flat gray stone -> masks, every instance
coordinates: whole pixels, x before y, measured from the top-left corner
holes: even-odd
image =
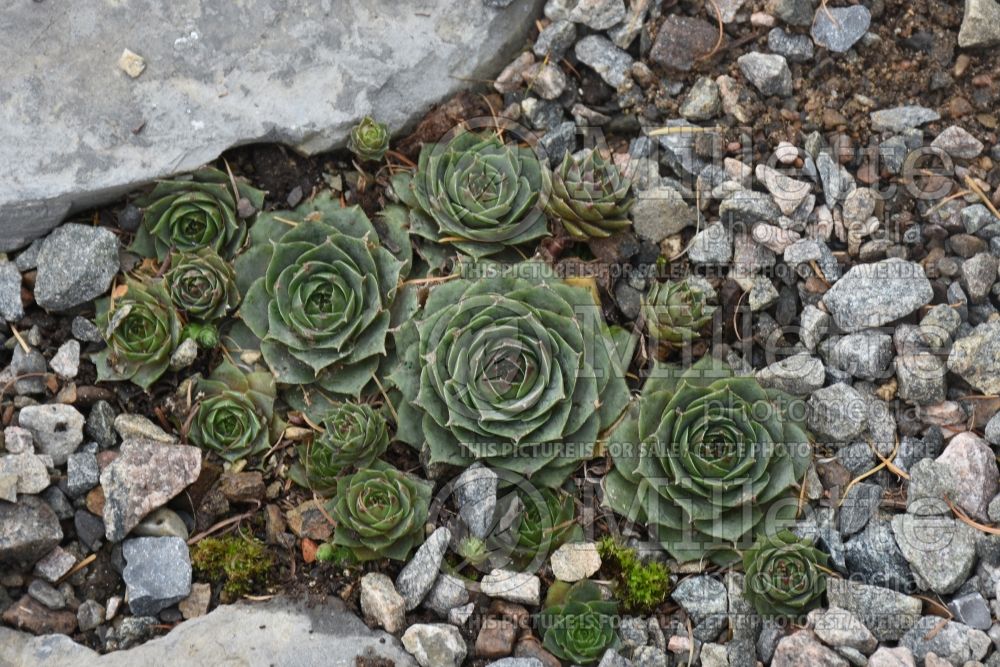
[[[460,632],[455,626],[447,624],[423,624],[419,623],[410,626],[402,636],[402,642],[407,651],[414,656],[421,667],[460,667],[467,654],[467,648],[464,640]]]
[[[26,495],[18,499],[17,503],[0,502],[0,563],[15,564],[32,564],[51,551],[62,540],[63,534],[58,517],[44,501],[35,496]]]
[[[195,0],[130,8],[113,4],[20,3],[5,8],[0,26],[0,60],[5,61],[3,110],[0,125],[0,218],[3,222],[0,251],[19,248],[53,228],[70,212],[108,201],[141,184],[199,167],[230,147],[262,141],[282,143],[308,155],[344,145],[351,127],[370,113],[396,133],[423,115],[433,105],[468,87],[468,81],[494,78],[541,14],[542,0],[519,0],[500,10],[478,1],[457,4],[446,0],[401,5],[391,0],[262,0],[249,11],[235,4],[211,5]],[[144,58],[146,70],[135,80],[118,69],[117,62],[125,47]],[[100,44],[107,48],[80,48],[80,44]]]
[[[898,133],[911,128],[916,128],[927,123],[940,120],[940,115],[932,109],[915,105],[908,105],[874,111],[870,115],[873,131],[887,131]]]
[[[805,353],[800,353],[776,362],[756,372],[756,379],[763,387],[777,389],[796,396],[806,397],[823,386],[825,378],[825,370],[822,362],[817,358]]]
[[[21,273],[15,263],[0,259],[0,319],[9,322],[15,322],[21,319],[24,314],[23,305],[21,299]]]
[[[941,594],[951,593],[959,588],[972,572],[976,558],[974,530],[965,524],[944,516],[917,516],[910,514],[899,514],[892,518],[893,532],[900,549],[910,565],[919,588]]]
[[[853,612],[875,636],[881,642],[898,640],[921,618],[922,600],[885,588],[859,583],[844,579],[829,577],[827,584],[827,596],[831,606],[843,608]]]
[[[416,661],[403,650],[398,640],[385,632],[370,629],[337,598],[330,596],[322,600],[306,599],[294,601],[281,597],[262,603],[241,602],[231,605],[221,605],[207,615],[184,622],[165,635],[131,649],[102,655],[75,643],[65,635],[35,636],[0,626],[0,663],[28,667],[134,667],[177,667],[183,655],[183,663],[204,665],[240,665],[246,667],[269,667],[273,665],[355,665],[357,658],[367,658],[373,663],[388,662],[400,667],[416,667]]]
[[[862,5],[855,5],[847,7],[828,7],[824,5],[816,9],[811,30],[812,37],[816,44],[836,53],[843,53],[852,47],[865,33],[868,29],[871,21],[871,12]]]
[[[913,312],[930,301],[933,296],[933,291],[922,267],[918,264],[894,257],[871,264],[857,265],[844,274],[824,296],[823,301],[832,314],[835,323],[844,331],[852,332],[889,323]]]
[[[395,583],[397,591],[406,601],[406,610],[411,611],[417,607],[430,591],[440,571],[442,562],[452,534],[448,528],[440,527],[422,544],[397,576]]]
[[[680,233],[684,229],[696,223],[696,213],[693,207],[688,205],[681,194],[671,187],[661,186],[639,192],[629,214],[633,222],[633,229],[637,235],[654,243],[658,243],[669,236]]]
[[[123,544],[123,554],[126,564],[122,574],[126,587],[126,594],[130,610],[136,615],[154,615],[163,609],[188,597],[191,589],[192,568],[188,548],[184,540],[177,537],[141,537],[127,540]]]
[[[87,302],[103,294],[120,268],[118,238],[110,229],[74,223],[68,223],[55,230],[44,240],[38,259],[37,277],[34,289],[35,298],[38,305],[50,311],[62,311]]]
[[[959,46],[963,48],[970,48],[994,46],[1000,44],[1000,5],[994,0],[966,0],[964,17],[959,31],[958,40]]]

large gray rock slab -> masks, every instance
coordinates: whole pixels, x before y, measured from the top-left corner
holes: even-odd
[[[69,213],[116,197],[139,184],[198,167],[232,146],[264,141],[285,143],[308,155],[344,145],[351,126],[369,112],[397,132],[423,115],[429,107],[468,85],[468,79],[492,79],[523,41],[541,10],[542,0],[517,0],[502,9],[480,1],[455,3],[450,0],[261,0],[248,3],[221,3],[204,0],[180,0],[168,3],[141,0],[127,3],[13,3],[0,14],[0,59],[5,65],[0,103],[0,251],[16,249],[49,231]],[[125,48],[143,57],[146,69],[134,80],[117,66]]]
[[[416,667],[416,662],[405,652],[396,638],[382,631],[371,630],[339,600],[331,597],[323,601],[305,600],[294,602],[279,598],[260,604],[241,603],[221,606],[205,616],[181,623],[166,635],[126,651],[113,652],[102,656],[62,635],[34,636],[0,626],[0,665],[17,665],[21,667],[133,667],[176,667],[180,665],[238,665],[242,667],[310,667],[317,664],[332,667],[355,667],[357,657],[371,657],[371,664],[382,664],[378,658],[401,667]]]

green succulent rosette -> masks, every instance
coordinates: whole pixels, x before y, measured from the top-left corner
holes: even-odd
[[[743,556],[745,596],[762,616],[797,618],[818,606],[826,589],[826,574],[822,569],[828,565],[828,555],[814,547],[811,540],[799,538],[788,530],[773,535],[761,537]]]
[[[523,570],[533,564],[540,566],[549,555],[565,543],[583,540],[583,529],[576,521],[576,510],[573,496],[560,489],[543,489],[536,493],[513,493],[501,500],[501,506],[516,499],[520,501],[521,510],[517,515],[511,530],[498,535],[491,535],[489,541],[492,552],[505,554],[516,567]],[[499,507],[496,514],[505,515],[503,508]]]
[[[171,355],[181,340],[181,323],[162,281],[154,280],[142,282],[127,277],[125,294],[99,299],[96,304],[96,324],[103,334],[108,347],[91,356],[97,370],[97,381],[111,380],[116,381],[129,380],[146,390],[168,370]]]
[[[617,647],[620,643],[616,634],[618,608],[616,602],[603,599],[599,585],[589,580],[583,580],[570,587],[562,602],[548,607],[537,615],[537,621],[544,648],[562,660],[579,665],[588,665],[597,663],[608,649]]]
[[[582,461],[594,457],[595,445],[628,404],[628,391],[619,359],[625,357],[616,347],[622,337],[605,326],[591,290],[561,281],[548,266],[538,261],[503,267],[478,265],[461,270],[467,276],[433,286],[421,311],[396,333],[396,348],[400,360],[389,377],[402,394],[395,411],[399,415],[397,438],[420,449],[426,443],[427,465],[444,464],[466,467],[475,460],[531,479],[537,487],[558,487]]]
[[[360,562],[382,558],[405,561],[412,549],[422,543],[433,488],[432,484],[402,472],[377,460],[370,466],[338,480],[336,494],[326,507],[336,523],[333,539],[334,545],[348,548],[356,559]]]
[[[629,520],[642,522],[667,551],[680,562],[707,559],[723,566],[739,560],[738,549],[762,534],[772,534],[793,522],[797,509],[797,497],[792,488],[803,476],[812,457],[809,435],[792,413],[793,399],[780,391],[762,388],[753,377],[737,377],[729,367],[706,356],[687,371],[656,365],[641,394],[608,439],[615,466],[602,481],[606,505]]]
[[[213,322],[225,317],[235,310],[239,303],[240,297],[235,281],[235,273],[231,265],[210,248],[203,248],[192,252],[171,254],[170,268],[164,276],[171,300],[177,309],[187,314],[189,318],[202,322]]]
[[[233,180],[226,174],[214,168],[205,167],[185,177],[159,182],[149,194],[135,202],[143,211],[143,218],[130,250],[143,256],[156,258],[161,261],[172,251],[188,252],[210,247],[225,259],[232,259],[243,246],[247,237],[247,221],[240,216],[239,199],[245,199],[253,211],[259,211],[263,205],[264,193],[239,180],[235,180],[239,198],[233,193]]]
[[[338,478],[349,469],[366,469],[387,449],[389,442],[388,428],[384,415],[367,404],[346,402],[335,404],[321,421],[322,429],[312,440],[298,447],[299,463],[290,469],[289,474],[293,481],[324,496],[331,496],[336,490]]]
[[[352,128],[349,136],[347,146],[349,150],[362,160],[376,162],[382,160],[389,147],[389,134],[387,126],[377,122],[371,116],[365,116],[360,123]]]
[[[578,240],[601,239],[628,228],[632,223],[626,215],[634,202],[630,194],[631,180],[623,175],[615,163],[605,158],[599,150],[592,150],[578,161],[567,152],[560,166],[554,171],[543,169],[543,188],[549,195],[545,205],[545,212],[553,219],[559,221],[570,236]]]
[[[282,428],[275,414],[274,407],[276,392],[275,382],[271,374],[264,371],[245,372],[226,360],[206,378],[195,381],[193,396],[196,401],[188,435],[190,441],[200,447],[216,454],[227,461],[234,461],[265,451]],[[187,393],[186,388],[182,385],[183,394]]]
[[[390,325],[390,309],[399,282],[409,269],[410,247],[403,229],[383,228],[396,253],[385,248],[378,232],[358,206],[345,208],[325,194],[289,212],[268,213],[260,215],[250,234],[250,248],[236,259],[237,286],[245,296],[238,314],[252,335],[241,341],[244,348],[257,347],[278,383],[306,387],[294,396],[298,403],[315,403],[309,392],[324,392],[328,395],[357,397],[370,381],[386,350],[385,341]]]
[[[495,133],[462,132],[444,143],[424,146],[415,173],[400,173],[392,179],[393,190],[408,211],[400,207],[388,207],[385,214],[404,219],[411,233],[425,240],[419,248],[432,267],[441,266],[454,250],[477,259],[495,255],[511,247],[528,243],[548,235],[547,224],[539,199],[542,188],[542,167],[535,153],[529,149],[507,144]]]
[[[681,348],[697,340],[705,328],[713,319],[715,307],[708,304],[705,294],[701,291],[692,287],[687,280],[654,283],[648,294],[644,296],[641,305],[641,311],[645,328],[654,341],[667,348]]]

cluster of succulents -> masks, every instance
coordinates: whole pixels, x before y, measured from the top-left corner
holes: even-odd
[[[336,523],[332,545],[349,549],[355,559],[361,562],[382,558],[405,561],[412,549],[423,543],[425,523],[428,517],[433,484],[398,470],[383,462],[377,461],[371,465],[339,479],[334,497],[327,505],[327,509]]]
[[[822,596],[826,589],[826,576],[824,570],[829,560],[828,555],[816,548],[811,540],[800,538],[789,531],[784,530],[771,535],[762,536],[743,556],[745,596],[762,616],[798,618],[820,604]]]
[[[568,234],[575,239],[584,241],[604,238],[631,227],[631,222],[627,215],[634,201],[630,194],[631,181],[622,174],[618,167],[598,150],[592,150],[579,160],[573,158],[567,153],[559,167],[553,172],[543,170],[543,184],[546,195],[545,211],[553,219],[559,222]]]
[[[646,330],[658,347],[668,350],[687,346],[699,338],[707,325],[712,321],[716,308],[708,304],[705,294],[691,285],[688,280],[661,282],[654,283],[648,294],[643,297],[641,311],[644,324]]]
[[[449,140],[425,146],[420,153],[417,169],[412,173],[402,172],[393,178],[393,191],[408,210],[405,216],[410,233],[422,239],[421,249],[431,266],[440,266],[448,254],[455,251],[477,258],[498,255],[508,248],[520,246],[548,235],[547,222],[539,200],[543,191],[542,166],[532,149],[508,144],[496,133],[461,132]]]
[[[553,600],[552,590],[559,590],[556,586],[552,587],[546,606],[536,619],[545,649],[562,660],[579,665],[588,665],[597,663],[609,648],[614,648],[620,644],[616,631],[618,623],[618,606],[615,601],[606,599],[599,585],[591,580],[582,580],[567,589],[560,600]]]
[[[581,461],[592,458],[603,431],[613,424],[628,404],[628,389],[614,351],[615,344],[590,291],[561,281],[546,264],[531,261],[487,271],[476,279],[460,278],[433,286],[420,313],[400,328],[395,341],[400,361],[390,377],[401,392],[397,438],[418,448],[426,443],[430,464],[470,465],[475,460],[531,479],[536,486],[553,488],[561,485]]]
[[[345,402],[335,404],[321,421],[322,430],[298,449],[299,462],[289,470],[289,475],[297,483],[323,496],[335,494],[338,478],[349,469],[366,469],[387,449],[389,442],[388,427],[384,416],[370,405],[362,403]]]
[[[680,562],[707,559],[722,565],[738,560],[740,547],[763,534],[771,534],[793,520],[799,507],[792,488],[803,476],[811,459],[808,433],[790,413],[791,398],[779,391],[763,389],[752,377],[739,377],[724,363],[705,357],[685,372],[658,365],[643,387],[641,399],[635,403],[610,437],[614,467],[602,481],[607,505],[629,520],[643,522],[666,550]]]
[[[187,436],[191,442],[230,462],[264,452],[281,431],[283,426],[274,409],[276,388],[273,376],[265,371],[245,372],[230,362],[224,361],[206,378],[194,378],[192,389],[182,384],[177,393],[182,404],[190,396],[193,403],[188,407],[186,421],[190,424]]]
[[[364,161],[376,162],[382,160],[389,148],[389,132],[387,126],[376,121],[371,116],[365,116],[360,123],[352,128],[349,136],[347,145],[348,149],[360,159]]]
[[[280,384],[312,387],[333,395],[357,397],[370,381],[386,350],[385,342],[390,323],[390,308],[398,283],[409,267],[409,243],[397,243],[398,257],[381,244],[374,226],[358,206],[345,208],[328,196],[320,196],[292,211],[261,214],[251,230],[249,248],[235,260],[237,283],[245,297],[238,314],[252,333],[265,363]]]

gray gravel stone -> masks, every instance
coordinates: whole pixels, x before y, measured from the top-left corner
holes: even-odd
[[[956,621],[978,630],[988,630],[992,624],[990,609],[986,601],[980,593],[975,592],[956,597],[947,604],[948,608],[954,615]]]
[[[840,507],[839,524],[841,533],[845,536],[852,535],[862,530],[878,509],[884,491],[879,485],[865,482],[860,482],[851,487],[844,498]]]
[[[616,89],[629,79],[628,72],[634,61],[631,55],[619,48],[603,35],[588,35],[576,43],[574,51],[577,59],[594,70],[609,85]]]
[[[16,489],[17,494],[38,494],[49,486],[50,482],[46,461],[51,462],[51,458],[46,455],[39,456],[31,452],[26,452],[18,454],[11,454],[0,456],[0,477],[11,474],[17,478]]]
[[[783,56],[790,62],[806,62],[812,59],[814,51],[813,42],[807,35],[789,33],[780,27],[771,30],[768,34],[768,48],[775,53]]]
[[[983,632],[953,621],[947,621],[937,616],[924,616],[901,638],[900,645],[910,649],[919,664],[923,664],[929,653],[933,653],[953,665],[963,665],[971,660],[980,660],[985,656],[991,645],[989,637]]]
[[[829,328],[831,318],[829,314],[812,305],[806,305],[803,310],[800,317],[800,327],[799,336],[801,341],[809,351],[815,351],[818,344],[825,336]]]
[[[50,584],[40,579],[35,579],[29,585],[27,591],[29,596],[51,610],[62,610],[66,605],[66,599],[64,595]]]
[[[188,547],[183,539],[175,537],[140,537],[127,540],[123,543],[122,551],[126,564],[122,576],[125,582],[129,607],[135,615],[153,615],[190,595],[192,571]]]
[[[767,7],[768,12],[788,24],[801,27],[808,27],[812,21],[813,15],[813,3],[809,0],[769,0]]]
[[[25,249],[18,254],[15,261],[17,268],[22,272],[28,271],[37,268],[37,261],[41,248],[43,239],[36,239]]]
[[[570,13],[569,18],[572,22],[582,23],[597,31],[606,30],[621,22],[626,17],[626,8],[623,0],[580,0]]]
[[[634,204],[630,210],[629,214],[633,221],[633,229],[638,236],[654,243],[658,243],[669,236],[679,233],[686,228],[694,225],[697,217],[695,209],[687,204],[682,195],[673,188],[664,186],[658,186],[638,193]]]
[[[898,382],[897,394],[901,399],[920,405],[934,404],[939,403],[945,399],[947,369],[943,360],[938,356],[930,352],[909,353],[902,354],[896,358],[896,375]]]
[[[36,451],[51,456],[54,464],[60,466],[66,463],[68,456],[83,442],[83,428],[85,420],[82,414],[72,406],[63,404],[49,404],[21,408],[18,418],[19,425],[32,433]]]
[[[825,377],[825,369],[822,362],[817,358],[805,353],[799,353],[770,365],[756,372],[756,379],[764,388],[774,388],[796,396],[806,397],[823,386]]]
[[[441,573],[423,602],[423,606],[433,611],[443,618],[447,617],[452,609],[462,606],[469,602],[469,593],[462,579],[447,573]]]
[[[981,252],[963,262],[961,269],[961,285],[972,303],[979,304],[987,302],[992,287],[997,280],[998,268],[1000,260],[988,252]]]
[[[837,325],[846,332],[855,332],[867,328],[881,326],[911,313],[930,301],[934,294],[921,265],[896,258],[890,258],[876,263],[855,266],[836,282],[822,298]]]
[[[114,429],[114,422],[117,415],[115,410],[108,401],[98,400],[92,407],[87,417],[84,430],[87,437],[95,442],[104,450],[115,446],[116,440]]]
[[[512,602],[533,606],[540,604],[540,579],[532,574],[496,569],[484,577],[480,583],[480,589],[482,593],[490,597],[503,599]]]
[[[986,47],[1000,45],[1000,5],[994,0],[966,0],[965,11],[958,37],[958,43],[960,47],[967,48]]]
[[[709,225],[693,237],[689,247],[688,255],[692,262],[708,265],[723,265],[729,262],[732,257],[733,247],[733,241],[728,229],[720,221]]]
[[[780,55],[751,52],[740,56],[737,60],[740,70],[747,79],[751,83],[765,96],[775,96],[788,97],[793,93],[791,72],[785,58]]]
[[[567,20],[559,20],[551,23],[540,32],[533,47],[534,54],[541,58],[548,56],[553,60],[557,60],[562,57],[575,42],[577,33],[575,24]]]
[[[965,524],[943,516],[918,516],[910,514],[899,514],[892,518],[892,527],[898,545],[910,565],[919,588],[941,594],[951,593],[961,586],[972,571],[976,558],[974,530]]]
[[[68,380],[75,378],[79,370],[80,354],[80,343],[75,340],[68,340],[62,344],[49,362],[52,369],[61,379]]]
[[[365,618],[369,622],[383,628],[390,633],[400,632],[406,626],[405,611],[405,601],[396,590],[391,579],[382,573],[372,572],[364,575],[361,580],[360,589],[360,605]]]
[[[950,468],[956,480],[961,480],[954,492],[950,494],[950,499],[972,517],[981,521],[988,521],[987,508],[990,501],[1000,490],[1000,476],[995,455],[987,442],[972,432],[963,432],[953,437],[944,451],[937,459],[937,463]]]
[[[906,595],[890,589],[837,578],[829,578],[827,584],[827,594],[830,605],[846,609],[854,613],[875,636],[878,641],[882,642],[899,640],[920,618],[923,604],[920,599]]]
[[[452,489],[454,503],[458,510],[459,514],[472,536],[483,540],[489,535],[497,502],[497,488],[498,478],[496,473],[478,462],[467,469],[455,480]]]
[[[23,305],[21,299],[21,272],[15,264],[6,260],[0,260],[0,320],[11,322],[19,321],[24,315]]]
[[[710,120],[719,114],[721,103],[718,85],[709,77],[700,77],[693,84],[679,110],[681,116],[692,121],[699,121]]]
[[[829,442],[845,444],[850,443],[862,433],[867,425],[867,413],[866,402],[854,388],[844,383],[837,383],[814,392],[808,402],[807,423],[810,429],[817,437]]]
[[[51,551],[63,539],[63,533],[57,516],[47,504],[36,496],[27,495],[18,499],[17,503],[0,502],[0,563],[30,565]]]
[[[950,498],[954,496],[958,488],[958,481],[955,477],[951,467],[930,458],[922,458],[912,465],[909,470],[910,477],[907,489],[907,512],[923,516],[936,515],[950,515],[951,511],[943,499],[946,497]]]
[[[960,376],[973,387],[986,394],[1000,394],[1000,321],[991,321],[979,325],[969,334],[956,340],[948,357],[947,366],[950,371]]]
[[[931,146],[943,151],[953,158],[966,159],[972,159],[980,155],[984,148],[983,144],[966,130],[955,124],[945,129],[931,142]]]
[[[815,610],[808,615],[813,623],[814,632],[827,645],[838,648],[845,647],[854,649],[866,654],[872,653],[877,647],[877,640],[856,615],[850,611],[835,607],[827,609]]]
[[[811,29],[811,34],[817,45],[837,53],[847,52],[868,30],[871,20],[871,13],[864,5],[855,5],[847,7],[828,7],[824,5],[816,10]]]
[[[103,340],[102,334],[93,322],[81,316],[75,316],[71,323],[71,332],[74,338],[82,342],[90,342],[97,343]]]
[[[174,444],[178,439],[173,435],[168,433],[145,416],[134,414],[123,413],[115,417],[113,424],[115,430],[123,440],[136,439],[148,440],[164,444]]]
[[[351,129],[365,114],[373,114],[395,134],[420,120],[430,107],[467,88],[469,79],[489,79],[520,49],[539,15],[543,0],[455,3],[450,0],[432,0],[409,12],[390,2],[374,6],[364,0],[271,2],[264,0],[248,12],[230,3],[202,13],[174,3],[158,7],[147,21],[137,21],[108,4],[72,7],[54,16],[32,4],[8,7],[0,37],[0,55],[8,65],[4,74],[5,110],[10,112],[0,130],[0,217],[4,222],[0,251],[16,249],[55,226],[70,209],[82,210],[115,199],[139,185],[199,167],[236,145],[265,141],[284,144],[305,155],[343,146]],[[124,45],[138,51],[148,65],[140,78],[132,80],[114,65]],[[52,41],[42,53],[31,42],[40,33],[77,36],[74,40]],[[118,45],[115,49],[79,50],[81,43]],[[37,85],[38,72],[46,72],[48,86]],[[45,126],[46,132],[27,132],[24,128]],[[30,63],[22,55],[37,50]]]
[[[895,590],[909,590],[913,584],[913,578],[908,564],[896,542],[891,529],[890,515],[879,513],[870,519],[864,529],[845,543],[845,558],[848,571],[865,583]]]
[[[21,427],[15,426],[9,426],[4,429],[2,442],[5,450],[9,453],[15,454],[24,453],[33,453],[34,449],[33,440],[31,432]]]
[[[801,665],[814,665],[818,667],[849,667],[849,663],[832,650],[820,643],[812,633],[806,630],[802,630],[793,633],[781,639],[777,645],[771,667],[797,667]]]
[[[44,356],[34,348],[30,348],[26,353],[20,345],[16,345],[13,350],[12,359],[9,369],[12,377],[20,377],[14,384],[14,391],[19,395],[40,395],[45,393],[45,379],[44,375],[47,369],[47,365]]]
[[[395,582],[396,588],[406,601],[406,610],[411,611],[419,605],[430,591],[439,574],[442,562],[451,537],[451,531],[445,527],[440,527],[429,537],[400,572]]]
[[[908,105],[874,111],[870,115],[873,131],[887,131],[898,133],[911,128],[916,128],[928,123],[940,120],[940,116],[936,111],[917,105]]]
[[[673,599],[684,608],[694,625],[698,626],[707,621],[719,618],[726,619],[728,611],[727,592],[726,586],[718,578],[707,576],[694,576],[682,580],[673,590],[672,595]]]
[[[70,455],[67,460],[67,490],[71,496],[76,497],[83,495],[99,483],[99,470],[96,456],[89,452],[78,452]]]
[[[69,223],[54,230],[43,243],[38,259],[38,267],[34,293],[37,304],[49,311],[62,311],[91,300],[106,292],[114,276],[119,270],[118,239],[109,229],[73,223]]]
[[[989,421],[984,429],[984,433],[986,440],[995,445],[1000,445],[1000,412],[997,412]]]
[[[409,627],[401,638],[404,647],[417,661],[423,667],[459,667],[463,662],[467,653],[465,641],[457,628],[449,624],[414,624]]]
[[[861,332],[844,336],[837,341],[830,353],[829,363],[835,367],[848,372],[855,377],[868,380],[883,380],[889,375],[888,370],[893,358],[892,339],[888,334],[875,332]]]
[[[75,556],[64,549],[57,546],[43,558],[35,564],[34,574],[53,584],[66,574],[76,564],[76,560]]]
[[[77,610],[77,618],[79,629],[83,632],[87,632],[96,628],[105,621],[105,607],[94,600],[85,600]]]
[[[738,190],[725,198],[719,205],[719,215],[722,220],[727,223],[739,222],[749,226],[759,223],[771,223],[778,219],[781,214],[779,207],[767,193],[748,190]]]

